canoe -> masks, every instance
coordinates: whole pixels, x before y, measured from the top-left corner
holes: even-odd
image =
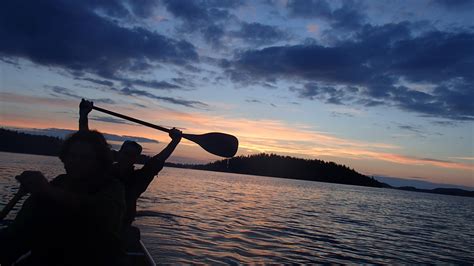
[[[133,243],[127,248],[126,255],[127,263],[128,265],[145,266],[156,266],[156,264],[154,260],[147,249],[144,244],[141,240],[137,241],[139,242]]]
[[[153,259],[148,250],[145,246],[141,239],[141,233],[139,227],[131,226],[124,230],[122,237],[122,244],[126,254],[125,259],[126,265],[147,266],[155,266],[156,264]]]
[[[127,241],[125,253],[124,257],[120,259],[121,262],[123,258],[123,265],[138,266],[157,266],[153,258],[148,250],[142,241],[139,239],[132,241]],[[28,261],[32,252],[27,252],[18,259],[13,265],[17,265],[20,266],[25,264],[28,265]]]

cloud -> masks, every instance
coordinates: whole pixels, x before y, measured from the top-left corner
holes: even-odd
[[[236,1],[230,0],[226,1],[206,0],[195,1],[179,0],[164,0],[163,2],[168,11],[178,18],[182,19],[190,29],[204,28],[217,22],[229,19],[231,16],[227,9],[231,8],[235,8],[244,4],[243,1]]]
[[[435,4],[436,4],[449,10],[455,10],[459,11],[461,9],[466,9],[473,8],[474,6],[474,2],[471,0],[435,0],[431,1]]]
[[[93,116],[88,118],[91,120],[92,120],[109,123],[122,124],[132,124],[125,120],[121,119],[119,119],[111,117],[103,117],[101,116],[97,117]]]
[[[439,126],[448,127],[454,127],[458,126],[458,123],[455,121],[432,121],[431,124]]]
[[[474,161],[474,157],[451,157],[454,159],[463,160],[470,161]]]
[[[85,0],[84,3],[91,8],[103,12],[109,16],[114,17],[137,17],[146,18],[152,16],[153,12],[157,5],[157,0],[111,0],[103,1]]]
[[[425,134],[424,133],[419,127],[411,125],[398,125],[398,128],[404,130],[408,131],[421,135]]]
[[[193,28],[201,27],[204,25],[206,27],[213,18],[210,15],[206,7],[202,5],[196,1],[191,1],[191,2],[184,0],[164,0],[163,2],[168,11],[172,13],[176,18],[180,18],[186,23],[188,27]]]
[[[403,131],[411,132],[413,134],[411,134],[407,137],[412,137],[414,136],[422,138],[425,138],[429,136],[443,136],[443,134],[441,133],[436,132],[432,130],[426,130],[421,126],[412,125],[406,124],[398,124],[398,128]]]
[[[126,86],[136,85],[149,88],[161,90],[182,90],[184,89],[180,86],[166,81],[148,80],[136,79],[132,78],[114,77],[108,77],[120,82]],[[109,80],[104,80],[92,78],[84,78],[79,75],[76,79],[81,80],[87,81],[104,86],[111,87],[115,85],[115,83]],[[183,79],[173,79],[174,82],[179,83],[185,84],[192,87],[192,83],[187,82]]]
[[[163,123],[175,123],[180,120],[179,125],[186,127],[188,132],[201,133],[214,131],[225,132],[236,135],[239,139],[240,145],[239,149],[248,153],[263,152],[270,152],[316,158],[326,157],[355,160],[367,160],[382,161],[409,166],[432,166],[449,169],[456,169],[472,171],[474,168],[473,164],[460,163],[432,158],[427,158],[408,156],[397,153],[403,151],[401,147],[386,143],[380,143],[342,138],[330,133],[317,131],[311,126],[300,124],[291,124],[283,121],[262,119],[256,120],[231,118],[223,116],[207,115],[199,113],[184,113],[164,109],[160,112],[165,119]],[[146,121],[152,121],[157,118],[146,111],[142,118]],[[16,101],[25,101],[25,97],[18,97]],[[41,99],[31,99],[36,102]],[[7,98],[10,101],[16,100]]]
[[[243,4],[243,1],[231,1],[233,0],[223,1],[206,0],[200,1],[174,0],[164,0],[163,3],[167,10],[175,17],[179,19],[183,22],[177,31],[191,33],[196,31],[201,33],[204,39],[215,48],[223,46],[222,39],[225,35],[225,26],[224,22],[228,23],[234,16],[227,10],[230,8],[235,8]]]
[[[316,24],[308,24],[307,27],[306,26],[308,32],[314,33],[318,33],[320,29],[320,27]]]
[[[214,129],[214,125],[219,125],[219,130],[230,133],[234,132],[239,139],[239,149],[248,151],[249,153],[262,152],[272,152],[284,154],[296,154],[299,156],[308,156],[314,158],[320,158],[323,156],[356,160],[370,160],[381,161],[410,166],[431,166],[448,169],[466,170],[470,171],[474,170],[474,166],[469,164],[455,162],[433,158],[423,158],[396,153],[401,147],[385,143],[378,143],[354,140],[342,138],[325,132],[319,132],[305,125],[297,125],[275,120],[270,120],[226,119],[219,117],[209,117],[193,115],[188,121],[203,128],[209,127]],[[191,131],[195,130],[189,126]],[[237,127],[238,132],[234,131]]]
[[[76,94],[71,90],[63,87],[57,86],[45,86],[46,88],[50,89],[54,93],[50,94],[55,97],[64,96],[80,100],[80,99],[85,98],[84,96],[80,96]],[[115,104],[115,103],[116,102],[109,98],[89,98],[87,99],[96,103]]]
[[[182,87],[178,85],[172,84],[168,82],[164,81],[148,80],[149,81],[137,79],[129,79],[121,78],[118,80],[122,81],[123,84],[127,86],[133,85],[137,85],[150,88],[161,90],[163,90],[182,89]]]
[[[0,13],[2,20],[0,24],[0,30],[2,41],[0,45],[0,54],[5,56],[26,58],[40,65],[59,67],[74,72],[82,72],[91,73],[104,78],[117,78],[119,74],[136,71],[145,68],[149,68],[153,62],[159,62],[180,65],[184,65],[198,60],[198,56],[194,46],[188,42],[169,38],[141,27],[125,27],[119,22],[123,15],[132,15],[145,16],[149,15],[147,9],[153,5],[154,1],[94,1],[70,1],[47,0],[43,1],[10,1],[3,4]]]
[[[128,87],[123,87],[125,88],[119,89],[111,88],[115,91],[116,91],[121,94],[126,95],[138,96],[142,96],[146,98],[154,99],[174,104],[179,105],[185,106],[187,107],[201,109],[206,108],[209,106],[207,104],[202,102],[198,101],[187,100],[170,97],[157,96],[153,94],[143,90],[140,90]]]
[[[355,116],[355,115],[351,113],[339,112],[333,111],[332,113],[331,111],[331,116],[334,117],[349,117],[351,118]]]
[[[315,43],[298,45],[276,46],[236,53],[233,60],[223,61],[222,66],[232,81],[250,84],[272,79],[296,80],[307,85],[292,88],[300,97],[337,104],[361,104],[367,106],[386,105],[427,116],[456,120],[474,120],[474,89],[474,71],[474,33],[468,30],[457,32],[433,31],[415,36],[411,31],[412,24],[411,23],[388,24],[381,26],[365,26],[355,34],[356,39],[343,41],[333,46],[325,46]],[[434,89],[420,90],[418,84],[430,84]]]
[[[382,160],[385,160],[393,162],[402,164],[423,165],[429,165],[438,167],[443,168],[459,169],[466,170],[470,170],[470,171],[474,170],[474,166],[473,165],[455,162],[430,158],[420,158],[411,156],[407,156],[395,154],[381,153],[380,155]]]
[[[288,2],[287,7],[289,11],[290,15],[295,16],[306,18],[314,18],[316,17],[327,18],[331,17],[332,13],[330,5],[324,0],[292,0]]]
[[[276,42],[287,39],[288,35],[277,27],[275,26],[270,26],[255,22],[254,23],[250,23],[242,22],[240,30],[233,33],[233,36],[241,39],[249,43],[257,45],[268,44]]]
[[[184,106],[192,108],[204,109],[210,106],[205,103],[198,101],[187,100],[170,97],[157,96],[147,91],[135,89],[131,87],[125,87],[121,89],[117,89],[113,87],[109,88],[114,91],[123,95],[134,96],[141,96],[147,98],[154,99],[170,103],[172,104]],[[55,97],[65,96],[79,100],[86,97],[80,96],[75,93],[71,90],[63,87],[57,86],[44,86],[52,91],[51,95]],[[87,98],[87,99],[96,103],[115,104],[117,103],[111,99],[107,98]]]
[[[200,30],[205,40],[209,43],[215,48],[219,48],[222,46],[221,39],[224,37],[225,33],[223,26],[215,25],[210,25]]]
[[[20,69],[21,69],[20,64],[17,62],[13,60],[10,60],[6,58],[2,57],[0,57],[0,61],[5,63],[8,64],[12,65]]]
[[[331,86],[321,86],[317,83],[307,83],[301,88],[292,88],[289,90],[298,91],[299,97],[303,98],[307,98],[312,100],[317,99],[327,103],[334,104],[341,104],[346,101],[352,100],[351,94],[358,93],[358,88],[354,87],[347,87],[339,88]],[[352,92],[350,94],[346,92]]]
[[[76,78],[76,79],[88,81],[93,83],[105,86],[112,86],[115,84],[111,81],[107,80],[102,80],[90,78]]]
[[[262,101],[255,99],[246,99],[245,101],[248,103],[256,103],[261,104],[262,102]]]
[[[362,12],[362,6],[353,1],[342,1],[342,6],[333,9],[326,0],[289,0],[287,6],[290,16],[295,17],[299,17],[311,19],[318,18],[327,21],[333,29],[344,30],[354,30],[360,28],[364,23],[367,17]]]
[[[108,141],[119,141],[132,140],[137,142],[148,143],[160,143],[156,140],[142,137],[135,136],[121,135],[119,135],[104,133],[104,135]]]
[[[51,98],[39,96],[34,96],[30,95],[13,93],[7,92],[0,92],[0,101],[6,103],[17,103],[29,105],[57,106],[60,107],[69,107],[75,104],[78,104],[78,102],[74,100],[61,98],[57,97],[58,98]]]

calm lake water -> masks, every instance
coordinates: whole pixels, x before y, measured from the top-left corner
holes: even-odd
[[[318,262],[341,263],[441,263],[474,264],[474,199],[470,198],[322,183],[192,170],[165,168],[153,182],[139,202],[140,216],[135,223],[142,229],[142,238],[157,262],[161,264],[190,263],[223,264],[252,263],[303,263]],[[52,157],[6,153],[0,153],[0,206],[6,204],[17,187],[13,177],[25,170],[39,170],[51,178],[64,172],[59,159]]]

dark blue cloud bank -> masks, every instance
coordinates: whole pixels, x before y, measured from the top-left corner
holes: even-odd
[[[0,44],[0,51],[4,54],[29,58],[34,62],[46,65],[58,66],[74,70],[92,72],[104,77],[115,77],[120,70],[131,71],[138,69],[149,67],[148,61],[178,64],[185,64],[199,58],[192,43],[180,40],[175,40],[140,27],[130,27],[121,26],[106,16],[102,16],[97,13],[102,10],[107,14],[123,16],[127,14],[123,3],[118,1],[72,1],[46,0],[44,1],[7,1],[2,4],[0,14],[2,42]],[[141,15],[146,14],[145,7],[141,8],[131,8]],[[131,1],[129,3],[146,3],[149,1]]]
[[[474,33],[468,30],[451,32],[441,31],[432,31],[419,35],[413,35],[410,22],[378,26],[365,25],[356,32],[354,39],[342,41],[330,47],[317,44],[276,46],[255,50],[249,50],[236,54],[235,59],[222,64],[231,78],[237,82],[247,82],[256,80],[289,79],[306,83],[302,86],[290,88],[302,98],[320,100],[334,104],[361,104],[367,106],[388,105],[430,116],[458,120],[474,120]],[[431,84],[431,89],[420,90],[414,88],[412,84]]]
[[[372,2],[344,1],[337,7],[333,2],[321,0],[293,0],[283,7],[276,1],[263,1],[258,4],[274,11],[276,24],[266,25],[261,21],[243,21],[236,15],[239,8],[256,2],[225,0],[139,0],[85,0],[81,1],[45,0],[41,1],[5,1],[0,8],[0,54],[5,62],[13,58],[25,58],[41,65],[52,66],[68,70],[78,80],[106,87],[116,93],[150,98],[193,108],[207,108],[207,104],[197,101],[159,96],[140,87],[156,91],[182,90],[193,86],[193,80],[174,79],[167,81],[141,79],[136,75],[167,65],[179,68],[183,73],[191,71],[201,64],[220,62],[219,67],[234,83],[263,84],[274,88],[280,80],[291,81],[294,85],[288,88],[301,98],[335,104],[371,106],[391,106],[425,116],[461,121],[474,120],[474,31],[472,26],[437,29],[435,23],[438,18],[420,23],[415,21],[383,24],[371,23],[365,8]],[[329,28],[324,30],[322,37],[330,38],[331,42],[320,40],[300,41],[284,25],[291,20],[307,20],[309,24],[312,20],[325,21]],[[155,10],[163,10],[173,17],[174,37],[156,32],[139,23],[152,17]],[[234,56],[213,60],[202,60],[193,38],[197,35],[215,51],[215,58],[233,51]],[[472,1],[451,1],[437,0],[429,3],[450,12],[471,7]],[[246,45],[238,47],[226,42],[226,37]],[[56,94],[65,94],[64,90],[55,90]]]
[[[285,40],[289,38],[288,34],[284,31],[275,26],[267,25],[257,22],[250,23],[239,20],[231,11],[245,4],[245,1],[235,0],[196,0],[192,1],[186,0],[163,0],[163,5],[173,16],[181,21],[181,25],[178,27],[178,31],[188,33],[195,32],[199,32],[202,36],[213,48],[218,49],[225,48],[226,44],[223,40],[224,37],[232,37],[254,45],[261,45],[273,43],[281,40]],[[229,24],[234,24],[238,25],[238,29],[230,29]]]
[[[184,65],[198,61],[198,55],[193,45],[187,41],[173,39],[138,26],[128,26],[122,25],[114,18],[129,19],[139,19],[148,17],[156,1],[74,1],[47,0],[43,1],[7,1],[2,3],[0,10],[0,55],[7,57],[15,57],[26,58],[38,64],[43,65],[57,67],[67,70],[79,79],[105,86],[113,86],[115,81],[124,86],[140,86],[156,89],[180,89],[181,86],[164,81],[144,80],[129,78],[127,74],[136,74],[153,68],[159,63],[163,64]],[[101,80],[89,77],[90,74],[104,78]]]

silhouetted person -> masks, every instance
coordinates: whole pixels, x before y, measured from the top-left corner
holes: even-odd
[[[122,145],[118,153],[117,161],[112,167],[112,174],[122,181],[125,187],[126,211],[124,218],[124,222],[125,226],[130,226],[135,218],[137,201],[140,196],[147,188],[154,178],[162,169],[166,160],[168,159],[181,140],[182,134],[180,130],[173,128],[169,134],[172,140],[161,152],[148,160],[141,169],[135,169],[134,165],[138,160],[142,151],[142,147],[134,141],[125,141]],[[83,99],[80,104],[79,130],[89,130],[87,116],[92,109],[93,103]]]
[[[48,182],[41,172],[33,171],[26,171],[15,178],[21,183],[21,189],[32,194],[24,203],[12,224],[0,233],[0,265],[9,265],[21,255],[30,250],[31,254],[26,261],[27,265],[113,265],[122,253],[119,238],[122,217],[125,210],[124,190],[123,184],[108,174],[112,165],[111,152],[107,143],[102,134],[96,131],[78,131],[65,140],[59,156],[64,165],[66,173],[59,176]]]

